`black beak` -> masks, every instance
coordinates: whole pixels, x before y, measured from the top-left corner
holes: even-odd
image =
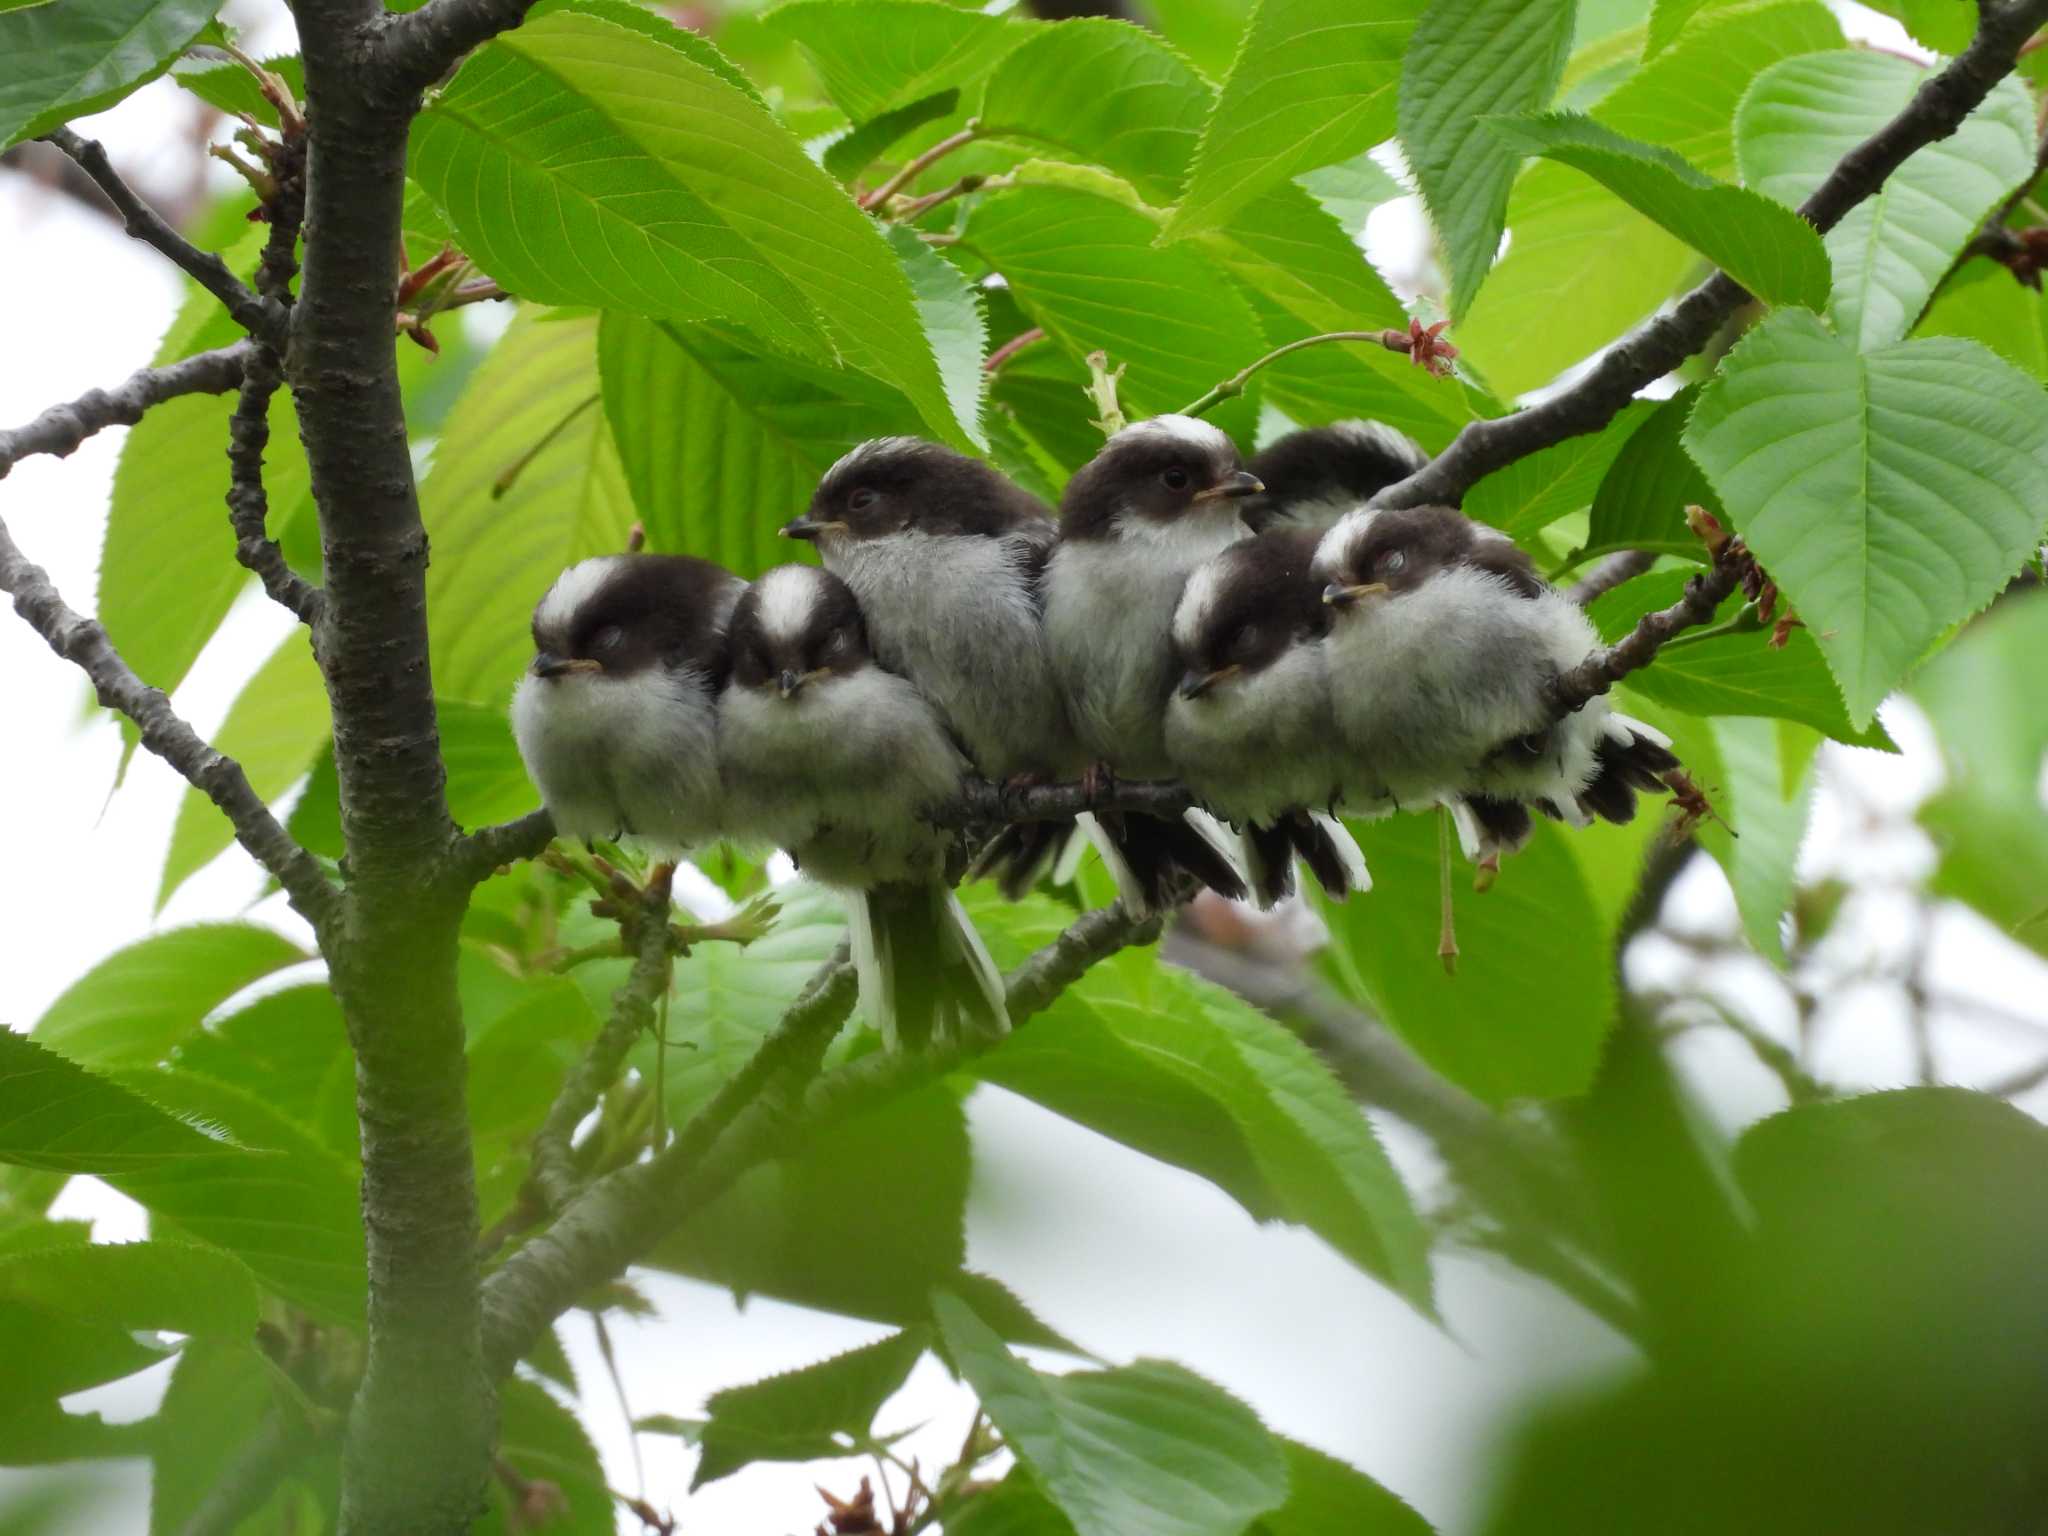
[[[1185,700],[1190,700],[1198,697],[1210,688],[1214,675],[1190,670],[1184,674],[1178,686],[1178,696]]]
[[[785,700],[794,696],[802,687],[805,677],[793,670],[785,669],[779,674],[778,687],[780,695]]]
[[[1247,471],[1240,470],[1231,474],[1216,484],[1197,493],[1193,498],[1196,503],[1222,499],[1238,499],[1264,492],[1265,487],[1259,479]]]
[[[552,679],[566,674],[603,671],[602,665],[593,659],[579,658],[563,658],[547,652],[541,652],[536,655],[532,664],[532,671],[536,676],[546,679]]]
[[[810,541],[815,541],[825,533],[843,531],[847,525],[842,521],[815,519],[807,513],[782,526],[779,530],[780,537]]]

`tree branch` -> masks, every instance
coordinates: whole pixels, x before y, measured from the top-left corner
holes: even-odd
[[[236,322],[257,338],[281,347],[285,339],[287,320],[285,308],[275,300],[262,297],[236,277],[221,259],[192,245],[141,199],[117,174],[100,143],[82,138],[67,128],[58,128],[45,136],[48,141],[66,153],[98,184],[122,215],[126,233],[157,248],[222,303]]]
[[[340,894],[316,860],[286,832],[251,786],[238,763],[215,750],[174,712],[166,695],[144,683],[121,658],[101,625],[69,608],[42,569],[29,561],[0,523],[0,590],[12,595],[16,611],[41,634],[58,655],[82,668],[93,684],[101,704],[128,717],[137,726],[142,744],[213,801],[233,825],[237,841],[279,882],[294,907],[322,934],[324,944]]]
[[[543,808],[513,821],[481,828],[468,834],[459,845],[453,858],[453,873],[468,885],[480,883],[504,866],[540,856],[554,837],[555,831],[550,814]]]
[[[173,363],[140,369],[112,390],[92,389],[75,401],[51,407],[25,426],[0,433],[0,479],[21,459],[37,454],[67,457],[89,437],[111,426],[136,424],[149,409],[170,399],[192,394],[221,394],[239,385],[256,344],[244,340],[221,349],[200,353]]]
[[[1079,781],[1017,787],[971,778],[964,781],[956,801],[926,809],[926,817],[933,825],[959,828],[978,827],[1011,822],[1064,819],[1085,812],[1136,811],[1171,818],[1195,803],[1185,788],[1175,781],[1113,781],[1098,789]]]
[[[1413,475],[1373,496],[1371,504],[1383,508],[1455,503],[1479,480],[1508,464],[1574,436],[1599,431],[1640,390],[1700,350],[1750,295],[1724,273],[1718,272],[1685,296],[1671,312],[1645,323],[1607,351],[1581,381],[1544,402],[1504,417],[1468,424],[1443,453]],[[1922,85],[1899,115],[1846,155],[1798,210],[1820,231],[1828,231],[1852,208],[1873,194],[1914,151],[1951,134],[2012,68],[2023,44],[2048,21],[2048,0],[2013,0],[1997,6],[1987,2],[1981,7],[1979,28],[1968,48]]]
[[[641,909],[633,930],[634,964],[628,976],[614,994],[610,1013],[599,1033],[563,1083],[533,1139],[530,1178],[544,1210],[557,1211],[567,1205],[585,1183],[574,1162],[571,1141],[577,1127],[596,1106],[601,1095],[617,1079],[629,1049],[654,1022],[656,1002],[671,978],[668,919],[674,867],[670,866],[640,896]]]
[[[1654,551],[1624,550],[1605,559],[1566,592],[1567,599],[1583,609],[1600,597],[1649,570],[1658,557]]]
[[[467,53],[521,23],[535,0],[433,0],[413,12],[392,16],[380,40],[375,62],[398,88],[410,92],[423,91],[446,75]]]
[[[250,358],[229,429],[230,488],[227,497],[237,561],[258,577],[268,595],[306,624],[317,625],[325,600],[318,588],[294,571],[267,529],[268,503],[263,477],[263,458],[270,434],[268,412],[270,401],[283,380],[277,357],[266,345],[257,344]]]
[[[953,1071],[1000,1043],[995,1038],[973,1037],[936,1042],[924,1052],[873,1053],[812,1079],[817,1062],[854,1001],[852,968],[836,956],[821,971],[750,1060],[657,1158],[616,1172],[590,1186],[549,1229],[512,1256],[485,1284],[485,1358],[494,1375],[505,1374],[547,1326],[593,1286],[615,1277],[661,1237],[713,1200],[750,1167],[791,1154],[835,1124]],[[1120,904],[1089,912],[1013,971],[1005,982],[1012,1030],[1046,1007],[1092,965],[1130,944],[1149,942],[1163,926],[1164,913],[1134,918]]]

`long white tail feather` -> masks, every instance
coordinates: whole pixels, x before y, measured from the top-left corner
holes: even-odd
[[[1448,810],[1464,857],[1471,863],[1476,863],[1486,850],[1487,840],[1484,830],[1476,816],[1462,800],[1452,799],[1442,802]]]
[[[1076,819],[1090,843],[1095,847],[1112,878],[1127,911],[1138,917],[1150,912],[1150,904],[1143,886],[1107,831],[1092,814],[1082,813]]]
[[[1002,977],[985,945],[955,892],[948,889],[945,896],[944,913],[947,941],[953,952],[969,966],[991,1013],[996,1033],[1006,1033],[1009,1027],[1005,988]]]
[[[1311,820],[1325,831],[1348,877],[1353,890],[1359,893],[1369,892],[1372,888],[1372,881],[1362,850],[1350,832],[1336,817],[1320,812],[1310,812]]]
[[[1056,887],[1070,886],[1076,878],[1091,841],[1089,837],[1069,835],[1064,842],[1050,874],[1050,880]],[[1093,820],[1084,816],[1076,820]]]
[[[1632,737],[1639,737],[1667,750],[1672,746],[1671,737],[1646,723],[1619,713],[1613,713],[1602,723],[1602,734],[1607,739],[1624,746],[1630,745]]]
[[[898,1020],[895,1006],[893,957],[887,953],[886,925],[878,923],[870,905],[875,898],[868,892],[849,893],[846,901],[849,929],[849,947],[855,967],[860,1001],[872,1026],[880,1033],[888,1050],[898,1048]]]
[[[1198,807],[1191,807],[1183,813],[1183,821],[1217,852],[1220,857],[1242,878],[1247,872],[1242,842],[1237,833],[1210,813]]]

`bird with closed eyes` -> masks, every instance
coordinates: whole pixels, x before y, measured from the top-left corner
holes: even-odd
[[[1407,478],[1428,463],[1428,458],[1411,438],[1384,423],[1352,420],[1286,433],[1258,452],[1246,466],[1265,488],[1245,501],[1242,514],[1247,525],[1260,532],[1292,527],[1325,531],[1347,512],[1361,506],[1380,491]]]
[[[560,834],[589,841],[630,836],[663,856],[675,857],[720,836],[722,809],[716,742],[716,703],[728,666],[727,630],[746,583],[716,564],[687,556],[635,554],[590,558],[566,569],[538,603],[532,620],[535,657],[514,692],[510,720],[523,761]]]
[[[1467,855],[1488,868],[1526,841],[1531,828],[1528,806],[1574,825],[1632,819],[1636,790],[1654,791],[1678,764],[1664,735],[1597,699],[1561,720],[1553,720],[1547,693],[1553,678],[1597,649],[1598,637],[1585,613],[1537,575],[1530,560],[1504,535],[1446,506],[1351,511],[1320,539],[1311,569],[1334,616],[1326,644],[1338,737],[1351,762],[1346,798],[1412,807],[1440,800],[1451,805]]]
[[[825,567],[847,583],[861,607],[874,653],[884,666],[910,680],[925,694],[981,776],[997,782],[1048,780],[1071,774],[1078,755],[1044,633],[1040,579],[1057,530],[1043,504],[992,468],[936,443],[903,436],[866,441],[833,464],[817,486],[806,513],[782,527],[785,536],[814,542]],[[996,865],[1006,893],[1020,895],[1053,857],[1073,823],[1022,823],[1003,834]]]
[[[1249,535],[1237,514],[1243,499],[1258,492],[1261,483],[1244,469],[1232,439],[1211,424],[1183,415],[1163,415],[1125,427],[1071,478],[1062,497],[1059,539],[1045,570],[1045,627],[1054,667],[1068,702],[1069,716],[1095,771],[1130,779],[1166,779],[1175,771],[1165,740],[1167,704],[1179,677],[1172,637],[1173,616],[1190,574],[1212,556]],[[1242,877],[1196,822],[1132,815],[1119,819],[1120,885],[1133,886],[1144,904],[1161,904],[1184,873],[1193,875],[1221,895],[1245,895]]]
[[[719,706],[719,757],[728,834],[782,847],[804,873],[847,894],[850,943],[863,1003],[888,1047],[918,1048],[936,1039],[999,1035],[1008,1027],[1002,979],[947,879],[953,838],[924,819],[928,808],[956,797],[968,766],[927,697],[908,681],[878,664],[856,596],[841,579],[816,567],[789,565],[763,573],[739,600],[731,625],[732,674]]]
[[[1312,530],[1290,528],[1233,544],[1197,568],[1187,582],[1173,619],[1172,640],[1181,675],[1165,715],[1165,747],[1176,774],[1203,805],[1239,828],[1252,892],[1267,907],[1291,892],[1297,854],[1333,898],[1371,889],[1363,858],[1351,834],[1326,811],[1339,796],[1347,765],[1337,743],[1324,641],[1332,611],[1309,573],[1318,538]]]

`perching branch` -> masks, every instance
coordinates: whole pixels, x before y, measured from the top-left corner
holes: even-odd
[[[1567,599],[1581,608],[1589,606],[1600,597],[1649,570],[1658,557],[1654,551],[1625,550],[1605,558],[1566,592]]]
[[[433,0],[413,12],[391,16],[371,60],[399,91],[422,92],[446,75],[468,52],[520,24],[535,0]]]
[[[750,1167],[791,1154],[850,1115],[862,1113],[962,1066],[999,1043],[984,1037],[949,1039],[921,1052],[872,1053],[813,1078],[825,1047],[851,1007],[855,990],[851,967],[835,955],[748,1062],[659,1156],[602,1178],[570,1205],[555,1225],[519,1250],[485,1283],[485,1360],[495,1375],[507,1372],[548,1325],[593,1286],[616,1276],[673,1228],[707,1205]],[[1134,918],[1120,904],[1089,912],[1012,972],[1005,982],[1012,1030],[1042,1010],[1094,964],[1128,945],[1148,942],[1159,933],[1165,914]]]
[[[1762,581],[1754,560],[1740,540],[1727,536],[1710,517],[1694,507],[1691,518],[1708,539],[1713,561],[1707,570],[1689,578],[1680,600],[1668,608],[1645,614],[1632,631],[1612,646],[1603,648],[1555,678],[1549,694],[1558,719],[1577,710],[1628,675],[1648,665],[1667,641],[1682,631],[1706,623],[1738,585]]]
[[[82,138],[67,128],[56,129],[44,137],[68,155],[96,182],[121,213],[126,233],[157,248],[222,303],[232,317],[252,335],[282,349],[288,317],[282,304],[263,297],[241,282],[218,256],[198,250],[151,208],[117,175],[100,143]]]
[[[270,436],[268,407],[283,379],[276,356],[266,345],[255,344],[229,426],[230,487],[227,496],[237,561],[258,577],[268,595],[306,624],[317,624],[324,600],[318,588],[294,571],[267,529],[268,503],[263,477],[263,457]]]
[[[1717,272],[1666,313],[1645,323],[1608,350],[1580,381],[1542,403],[1499,418],[1468,424],[1442,454],[1406,479],[1377,493],[1371,504],[1382,508],[1454,503],[1487,474],[1570,437],[1600,431],[1636,393],[1702,349],[1749,295],[1727,274]],[[1820,231],[1827,232],[1852,208],[1876,192],[1913,152],[1952,133],[2013,67],[2022,45],[2048,21],[2048,0],[1987,1],[1981,8],[1978,30],[1969,47],[1926,81],[1896,117],[1845,156],[1798,210]]]
[[[141,369],[111,390],[92,389],[75,401],[51,407],[22,427],[0,433],[0,479],[21,459],[40,453],[65,458],[96,432],[118,425],[135,425],[152,406],[189,394],[219,394],[238,387],[255,344],[244,341],[165,365]]]
[[[458,846],[453,857],[454,875],[469,885],[480,883],[502,867],[540,856],[556,833],[549,812],[542,808],[510,822],[484,827],[468,834]]]
[[[69,608],[42,569],[29,561],[0,523],[0,590],[12,595],[16,611],[41,634],[57,654],[79,666],[92,682],[102,705],[126,715],[137,726],[142,744],[207,796],[229,819],[239,843],[277,880],[296,909],[324,935],[340,895],[317,861],[286,832],[251,786],[238,763],[215,750],[174,712],[166,695],[144,683],[122,659],[101,625]]]
[[[575,1165],[571,1143],[576,1128],[596,1106],[601,1095],[616,1080],[631,1047],[653,1023],[657,999],[667,987],[671,973],[668,918],[674,866],[663,866],[639,897],[640,911],[633,929],[634,964],[626,979],[615,992],[608,1020],[563,1083],[533,1140],[530,1178],[545,1210],[561,1210],[578,1191],[583,1181]]]
[[[1082,781],[1015,787],[973,778],[964,781],[958,799],[948,804],[930,808],[925,814],[933,825],[966,828],[1025,821],[1062,820],[1084,812],[1136,811],[1165,817],[1176,816],[1194,803],[1188,792],[1175,781],[1110,781],[1098,788]]]

